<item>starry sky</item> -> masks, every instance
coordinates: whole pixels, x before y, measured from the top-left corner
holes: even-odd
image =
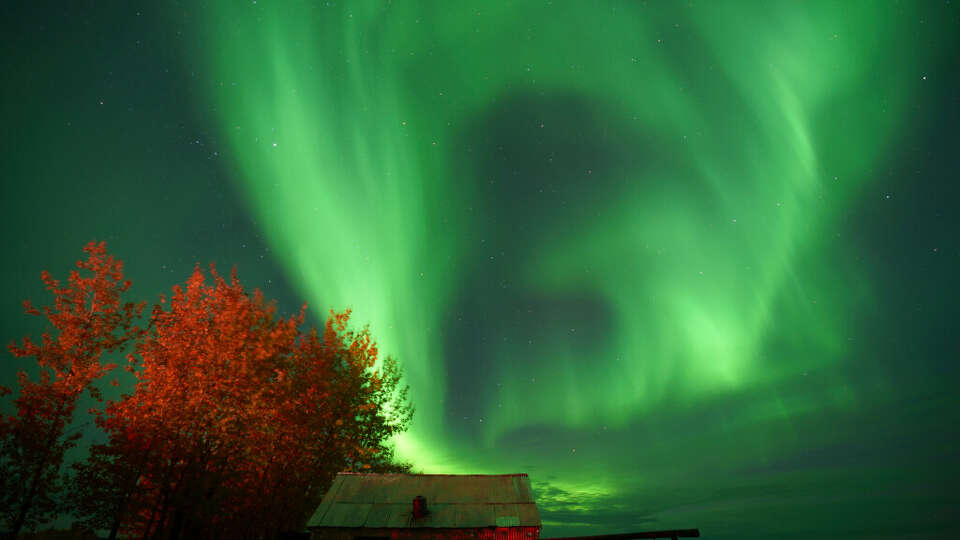
[[[21,299],[46,300],[38,273],[65,275],[86,242],[98,238],[125,262],[134,297],[152,300],[186,278],[196,263],[236,266],[244,284],[264,290],[288,314],[307,301],[318,324],[329,309],[352,309],[356,325],[369,324],[383,351],[401,361],[417,412],[410,430],[395,441],[400,455],[428,473],[529,473],[548,537],[698,527],[705,538],[944,538],[958,528],[960,321],[958,218],[960,8],[955,1],[781,2],[372,1],[210,1],[202,2],[19,2],[5,8],[2,25],[0,164],[3,248],[0,318],[6,341],[43,328],[20,312]],[[0,368],[0,384],[13,385],[21,363],[8,354]]]

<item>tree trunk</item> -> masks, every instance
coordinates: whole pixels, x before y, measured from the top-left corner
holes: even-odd
[[[125,491],[121,498],[114,516],[109,535],[107,540],[116,540],[119,530],[126,513],[127,506],[135,491],[139,483],[140,477],[149,459],[157,434],[155,433],[143,455],[143,459],[141,459],[137,469],[132,478],[131,487]]]
[[[64,404],[60,403],[53,421],[47,443],[45,446],[44,453],[33,475],[32,481],[26,497],[21,503],[20,510],[9,534],[9,538],[13,540],[17,538],[25,523],[28,514],[33,505],[33,499],[35,498],[40,480],[54,446],[59,438],[62,430],[57,430],[56,419],[64,414]]]

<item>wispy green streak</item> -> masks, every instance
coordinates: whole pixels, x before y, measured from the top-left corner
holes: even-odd
[[[207,89],[235,165],[235,175],[274,247],[314,309],[352,307],[356,322],[369,323],[383,350],[403,363],[417,408],[415,423],[398,444],[402,453],[427,471],[473,472],[513,470],[525,464],[498,450],[505,435],[529,426],[620,431],[669,407],[690,411],[717,401],[751,395],[737,422],[787,422],[815,408],[855,410],[861,397],[839,371],[816,394],[780,395],[777,384],[843,364],[849,345],[844,321],[868,304],[871,292],[867,270],[835,261],[838,215],[870,187],[874,169],[890,149],[923,73],[893,50],[904,8],[874,2],[670,3],[521,2],[441,3],[405,2],[328,4],[215,2],[203,13],[196,33],[207,41]],[[489,178],[472,175],[463,145],[473,140],[482,148],[485,134],[468,130],[513,95],[573,95],[602,107],[623,136],[609,143],[649,157],[606,168],[591,211],[578,214],[560,233],[533,235],[523,257],[510,262],[513,290],[548,296],[584,292],[611,307],[612,338],[592,345],[588,360],[559,330],[531,347],[501,340],[484,369],[500,387],[477,387],[475,396],[446,395],[447,367],[457,365],[442,333],[468,277],[464,270],[483,248],[479,240],[509,226],[476,199]],[[633,454],[617,449],[607,463],[580,463],[575,471],[553,455],[536,465],[564,490],[604,496],[654,480],[660,473],[622,475]],[[482,412],[480,444],[450,438],[443,400],[475,400]],[[756,460],[775,454],[782,441],[758,438]],[[582,183],[598,182],[591,170],[583,170]],[[670,456],[650,449],[652,464]],[[715,432],[738,433],[735,422]],[[725,455],[736,454],[735,446],[720,446]]]

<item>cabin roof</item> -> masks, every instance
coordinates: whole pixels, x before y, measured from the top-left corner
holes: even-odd
[[[483,475],[378,474],[339,473],[308,523],[308,528],[327,527],[354,528],[421,528],[540,527],[541,523],[530,485],[529,477],[525,474]],[[429,514],[416,520],[412,513],[413,499],[419,495],[425,497]]]

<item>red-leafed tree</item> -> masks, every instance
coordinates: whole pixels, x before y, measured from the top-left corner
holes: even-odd
[[[19,372],[19,394],[14,401],[16,414],[0,417],[0,517],[14,539],[24,527],[32,528],[49,520],[56,511],[55,498],[59,489],[59,473],[65,452],[76,444],[80,434],[67,435],[80,394],[88,390],[98,400],[100,395],[93,383],[115,366],[101,362],[103,354],[115,351],[141,332],[131,323],[140,313],[144,304],[122,303],[121,297],[131,284],[123,278],[122,262],[107,254],[105,243],[91,243],[84,248],[88,259],[78,261],[65,286],[45,271],[41,277],[54,298],[53,305],[38,310],[28,301],[24,301],[25,313],[45,317],[51,327],[37,344],[27,336],[20,345],[11,342],[9,348],[15,357],[34,357],[40,369],[39,379],[32,381],[24,371]],[[0,394],[11,393],[5,387]]]
[[[389,437],[405,429],[412,415],[397,363],[388,358],[378,367],[378,351],[367,328],[357,333],[347,330],[349,313],[331,314],[322,336],[316,331],[301,332],[305,311],[288,318],[277,317],[275,304],[266,302],[259,290],[247,295],[234,272],[228,282],[211,267],[212,285],[198,267],[183,287],[175,287],[168,306],[164,299],[153,309],[148,330],[139,341],[127,367],[138,377],[134,392],[106,405],[96,422],[109,436],[107,444],[92,446],[89,460],[77,465],[73,498],[86,526],[111,529],[111,538],[120,535],[143,538],[222,537],[273,538],[280,531],[302,527],[338,470],[408,470],[408,466],[394,464]]]

